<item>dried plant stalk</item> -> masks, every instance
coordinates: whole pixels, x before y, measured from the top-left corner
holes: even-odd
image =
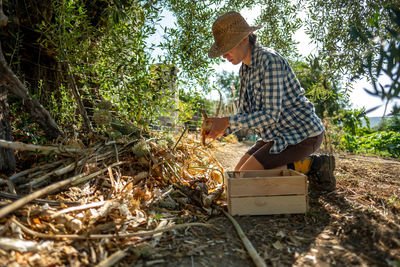
[[[265,261],[260,257],[255,249],[252,244],[246,236],[240,226],[237,222],[231,215],[224,211],[223,211],[226,216],[230,219],[236,230],[239,236],[248,252],[253,261],[257,267],[266,267]]]
[[[120,250],[114,253],[109,257],[98,264],[96,267],[109,267],[113,266],[117,263],[127,255],[128,248],[127,248],[123,250]]]
[[[57,153],[58,154],[80,154],[85,152],[86,151],[81,149],[67,148],[62,147],[46,146],[41,146],[37,145],[27,144],[20,142],[16,142],[8,141],[1,139],[0,140],[0,147],[17,150],[27,151],[31,151],[43,154]]]
[[[71,239],[80,240],[91,239],[114,238],[121,238],[134,237],[147,236],[151,236],[155,234],[184,228],[196,226],[211,228],[214,226],[204,223],[189,223],[174,225],[154,230],[146,231],[141,231],[133,233],[128,233],[106,234],[98,234],[86,235],[88,234],[80,235],[73,234],[61,235],[52,235],[40,233],[36,231],[30,229],[22,224],[14,218],[12,218],[11,221],[21,228],[25,233],[41,238],[46,239]]]
[[[1,209],[0,210],[0,218],[1,218],[23,206],[28,203],[38,198],[43,195],[50,193],[57,189],[74,182],[78,180],[79,179],[85,178],[89,179],[101,174],[102,173],[106,171],[107,171],[108,167],[97,172],[96,172],[89,175],[83,174],[77,175],[75,176],[50,185],[37,191],[22,198],[5,207]],[[109,167],[113,167],[119,165],[124,162],[119,162],[121,163],[115,163],[109,166]]]

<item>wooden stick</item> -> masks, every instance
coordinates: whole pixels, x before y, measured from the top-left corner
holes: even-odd
[[[16,179],[27,174],[33,173],[39,170],[56,167],[62,163],[65,162],[65,159],[42,165],[40,165],[36,167],[22,171],[11,176],[8,178],[12,181],[15,182]]]
[[[79,153],[79,154],[84,152],[85,150],[69,148],[64,148],[52,146],[41,146],[37,145],[27,144],[20,142],[16,142],[8,141],[1,139],[0,140],[0,147],[17,150],[30,151],[32,151],[43,154],[57,153],[60,154],[72,153],[76,154]]]
[[[109,257],[98,264],[96,267],[109,267],[113,266],[127,255],[127,252],[129,248],[125,248],[124,250],[120,250],[114,253]]]
[[[66,208],[59,211],[51,215],[50,218],[54,218],[62,214],[75,211],[83,210],[92,208],[97,207],[103,206],[106,202],[107,201],[102,201],[98,202],[95,202],[83,205]]]
[[[52,200],[40,199],[36,199],[31,202],[36,203],[46,203],[50,205],[58,205],[62,204],[69,205],[77,205],[81,204],[78,202],[62,201]],[[16,195],[4,192],[0,192],[0,197],[12,200],[17,200],[22,198],[25,196]],[[8,204],[10,204],[9,202]]]
[[[252,244],[246,236],[240,226],[234,218],[229,214],[223,210],[222,210],[225,215],[230,219],[236,230],[244,245],[253,261],[257,267],[266,267],[265,261],[260,257],[255,249]]]
[[[36,186],[47,179],[53,175],[60,176],[69,172],[75,169],[76,167],[81,165],[87,161],[86,159],[81,159],[80,161],[76,163],[72,163],[68,165],[52,171],[48,173],[43,176],[33,180],[28,183],[21,186],[21,188],[32,187],[30,186],[34,187]]]
[[[30,229],[19,222],[16,218],[12,218],[11,221],[21,228],[25,233],[41,238],[46,239],[73,239],[78,240],[91,239],[114,238],[140,237],[143,236],[151,236],[158,233],[170,231],[188,227],[198,226],[210,228],[213,227],[212,225],[203,223],[189,223],[174,225],[159,229],[147,231],[140,231],[133,233],[128,233],[106,234],[78,235],[74,234],[62,235],[52,235],[40,233]]]
[[[33,200],[38,198],[43,195],[47,194],[55,190],[71,183],[78,180],[79,179],[85,178],[89,179],[99,175],[104,172],[107,171],[108,167],[106,168],[96,172],[89,175],[84,174],[80,174],[64,180],[58,182],[50,185],[37,191],[22,198],[5,207],[1,209],[0,210],[0,218],[1,218],[21,207]],[[113,167],[121,164],[125,162],[121,162],[119,163],[115,163],[109,166],[109,167]]]
[[[188,128],[189,127],[185,127],[182,133],[172,149],[172,151],[174,151],[176,147],[182,138]]]

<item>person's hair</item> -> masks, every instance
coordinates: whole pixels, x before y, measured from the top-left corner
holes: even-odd
[[[257,35],[254,33],[250,33],[248,37],[249,37],[249,43],[251,47],[254,47],[257,43]]]

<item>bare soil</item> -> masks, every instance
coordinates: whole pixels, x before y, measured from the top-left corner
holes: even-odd
[[[255,216],[235,216],[245,234],[268,266],[400,266],[400,161],[370,156],[364,156],[349,154],[335,154],[336,162],[335,174],[337,181],[337,190],[329,193],[309,193],[310,210],[306,214]],[[137,266],[250,266],[254,265],[230,221],[222,214],[203,219],[215,226],[215,229],[199,228],[192,228],[186,232],[166,233],[149,258],[136,261]],[[219,148],[212,153],[219,160],[226,170],[231,170],[250,146],[242,143],[234,143]]]
[[[163,181],[155,180],[158,176],[154,174],[151,179],[141,181],[129,190],[120,190],[113,176],[111,170],[106,176],[100,176],[79,187],[71,187],[45,199],[46,205],[40,203],[29,205],[0,220],[0,266],[200,266],[255,266],[230,220],[220,211],[221,207],[208,208],[194,203],[201,191],[196,191],[201,182],[178,187],[186,197],[180,197],[177,190],[170,194],[172,187],[155,187]],[[268,266],[400,266],[400,161],[376,157],[337,153],[335,174],[338,188],[332,192],[309,192],[309,211],[305,214],[250,216],[234,216],[256,250]],[[211,152],[198,143],[199,149],[180,150],[180,156],[196,152],[200,157],[194,166],[199,166],[213,157],[217,158],[226,171],[233,170],[240,157],[247,151],[251,144],[240,143],[212,144]],[[66,212],[67,207],[52,208],[47,203],[52,200],[78,201],[86,197],[85,203],[98,203],[102,200],[110,200],[106,205],[74,212]],[[50,249],[37,249],[33,251],[21,251],[7,248],[9,241],[2,237],[14,237],[14,241],[25,240],[23,244],[18,243],[13,246],[27,245],[26,241],[33,241],[37,245],[47,244]],[[151,234],[147,232],[156,226],[161,228],[166,227],[162,223],[171,221],[176,226],[194,223],[207,223],[214,227],[193,226]],[[125,233],[125,228],[145,230],[145,235],[123,238],[117,235]],[[120,168],[124,171],[120,183],[125,182],[127,188],[130,177],[139,177],[132,170]],[[122,153],[120,158],[127,159],[134,168],[145,164]],[[162,155],[167,159],[168,150],[160,150],[154,157]],[[146,206],[141,204],[158,198],[159,202]],[[101,234],[99,239],[86,239],[87,235]],[[50,235],[58,235],[58,239],[53,240]],[[61,210],[67,213],[55,216]],[[22,230],[22,224],[31,230]],[[3,206],[11,202],[4,200]]]

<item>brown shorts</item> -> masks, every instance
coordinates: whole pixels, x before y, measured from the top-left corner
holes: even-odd
[[[284,150],[278,154],[270,154],[269,152],[274,142],[273,141],[265,142],[261,140],[257,141],[246,153],[253,156],[263,165],[265,169],[270,169],[285,165],[301,160],[305,158],[314,152],[319,148],[323,141],[324,133],[321,133],[320,135],[313,137],[308,138],[299,143],[295,145],[290,145]]]

